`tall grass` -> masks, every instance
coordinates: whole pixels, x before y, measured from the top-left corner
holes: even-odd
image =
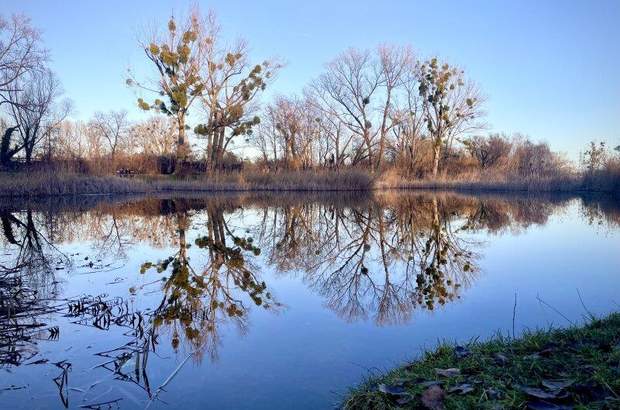
[[[454,176],[442,175],[434,179],[418,179],[402,177],[396,171],[388,171],[378,178],[375,184],[375,188],[384,189],[440,189],[486,191],[521,191],[544,192],[580,192],[578,191],[620,193],[620,167],[616,168],[606,168],[594,174],[587,175],[578,173],[560,172],[544,176],[521,176],[490,172],[482,173],[478,172],[458,174]]]
[[[373,189],[373,179],[370,174],[353,169],[340,172],[322,171],[311,171],[245,174],[239,173],[210,176],[204,175],[183,178],[159,176],[149,177],[122,178],[114,176],[98,176],[74,174],[22,173],[0,173],[0,197],[18,197],[49,196],[88,194],[139,193],[169,192],[174,191],[197,192],[234,191],[357,191]]]
[[[443,175],[435,179],[419,179],[403,176],[395,170],[388,170],[382,173],[372,174],[364,170],[354,169],[335,171],[331,170],[239,173],[212,175],[200,175],[189,177],[159,176],[126,178],[65,173],[0,173],[0,197],[65,196],[83,194],[148,193],[163,192],[282,191],[362,191],[380,189],[440,189],[486,191],[578,192],[583,191],[620,193],[620,164],[614,163],[598,171],[585,174],[569,173],[559,173],[541,177],[533,176],[523,177],[507,175],[497,172],[475,173],[464,173],[454,176]]]

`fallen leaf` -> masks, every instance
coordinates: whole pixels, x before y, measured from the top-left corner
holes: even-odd
[[[475,390],[473,386],[468,383],[464,383],[453,387],[448,390],[449,393],[457,393],[461,395],[462,395],[466,394]]]
[[[543,379],[541,383],[543,386],[550,390],[561,390],[566,388],[574,384],[574,380],[569,379],[565,379],[551,380]]]
[[[445,391],[439,386],[435,385],[428,388],[422,394],[421,401],[425,408],[432,410],[443,410],[444,408]]]
[[[407,394],[404,388],[405,387],[395,385],[379,384],[377,389],[381,392],[386,394],[393,395],[405,395]]]
[[[452,377],[460,375],[460,369],[456,368],[440,369],[435,368],[436,373],[440,376],[447,377]]]
[[[485,390],[485,394],[487,395],[489,399],[493,400],[497,400],[501,398],[502,395],[501,392],[495,389],[491,388]]]
[[[526,386],[521,386],[520,389],[521,391],[530,396],[540,399],[555,399],[564,398],[567,396],[566,393],[557,391],[546,391],[539,388],[530,387]]]
[[[590,401],[597,401],[605,399],[608,395],[608,390],[599,385],[591,382],[573,385],[572,390],[577,394],[585,398]]]

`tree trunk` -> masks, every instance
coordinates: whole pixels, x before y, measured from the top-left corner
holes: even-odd
[[[438,173],[439,164],[441,147],[441,142],[440,140],[436,140],[434,145],[433,156],[433,177],[436,178]]]
[[[368,160],[370,167],[370,171],[374,173],[374,165],[372,151],[372,145],[370,140],[369,133],[367,129],[365,129],[364,132],[364,139],[366,144],[368,155]]]
[[[178,137],[176,147],[176,154],[174,170],[174,174],[179,174],[182,172],[183,164],[187,159],[188,149],[185,140],[185,121],[184,116],[178,117]]]
[[[15,151],[10,150],[11,138],[12,134],[18,127],[8,127],[5,131],[0,142],[0,167],[7,167],[10,165],[10,161],[12,157],[15,153]]]

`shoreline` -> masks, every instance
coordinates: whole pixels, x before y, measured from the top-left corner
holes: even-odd
[[[415,180],[408,180],[381,175],[375,176],[355,170],[348,170],[339,172],[318,172],[306,171],[271,174],[246,175],[242,174],[222,175],[213,178],[179,179],[172,177],[137,177],[97,176],[73,174],[56,175],[52,174],[0,174],[0,198],[9,199],[96,195],[175,193],[260,192],[367,192],[392,190],[411,191],[436,191],[443,190],[459,192],[531,193],[597,194],[620,196],[620,189],[605,187],[590,186],[577,179],[565,180],[528,181],[514,182],[509,181]]]
[[[571,408],[615,408],[620,405],[620,313],[613,313],[602,319],[590,317],[584,325],[560,329],[528,331],[518,338],[499,335],[483,342],[476,341],[464,346],[443,343],[420,358],[378,376],[372,377],[348,393],[342,402],[342,409],[353,409],[429,408],[433,409],[498,408],[566,409]]]

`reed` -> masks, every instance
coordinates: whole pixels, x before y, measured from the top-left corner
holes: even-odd
[[[139,176],[127,178],[67,173],[24,172],[20,173],[0,173],[0,197],[29,197],[142,193],[171,192],[275,191],[361,191],[391,189],[432,189],[474,191],[572,192],[606,192],[616,194],[620,193],[620,164],[614,162],[595,172],[583,173],[560,173],[539,177],[535,176],[521,177],[495,173],[467,173],[454,176],[442,175],[435,179],[420,179],[403,176],[393,169],[373,174],[363,169],[290,171],[274,172],[250,172],[178,177],[174,176]]]

